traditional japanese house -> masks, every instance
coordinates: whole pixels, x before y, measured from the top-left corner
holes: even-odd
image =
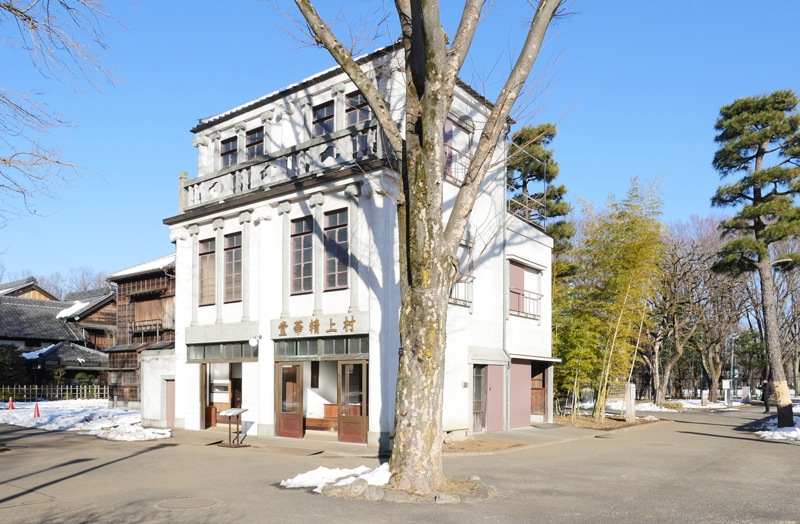
[[[176,245],[175,346],[175,426],[199,430],[213,424],[220,409],[241,405],[247,434],[301,438],[309,431],[332,431],[340,440],[387,448],[392,440],[399,341],[398,318],[401,296],[399,286],[396,163],[362,95],[339,68],[332,69],[200,122],[192,130],[198,153],[197,177],[180,173],[178,215],[165,219]],[[551,308],[550,284],[552,239],[544,233],[541,215],[533,204],[524,214],[509,210],[504,171],[505,140],[498,150],[459,251],[461,278],[453,286],[448,314],[443,426],[453,438],[551,420],[552,404]],[[459,81],[446,128],[447,170],[444,213],[449,213],[491,105],[465,83]],[[402,52],[389,46],[359,59],[362,68],[384,96],[402,127],[405,115]]]
[[[78,375],[82,373],[87,376],[93,378],[97,385],[106,385],[106,373],[108,357],[104,352],[89,348],[70,342],[60,342],[36,351],[22,354],[32,364],[35,383],[41,385],[55,383],[53,372],[63,370],[64,374],[60,379],[61,383],[69,385],[79,385]]]
[[[31,276],[27,278],[10,282],[0,284],[0,296],[6,296],[22,298],[28,298],[57,301],[58,298],[38,285],[36,278]]]
[[[117,285],[117,311],[116,321],[119,344],[107,351],[109,358],[109,396],[142,410],[144,423],[150,425],[166,425],[167,414],[161,412],[161,387],[163,365],[159,365],[158,357],[170,359],[170,355],[174,354],[175,327],[174,321],[175,271],[175,255],[171,254],[112,274],[108,279]],[[156,373],[156,384],[144,393],[143,388],[148,382],[148,363],[153,365],[152,373]],[[167,364],[166,371],[174,383],[174,370]],[[153,398],[148,403],[147,393]]]

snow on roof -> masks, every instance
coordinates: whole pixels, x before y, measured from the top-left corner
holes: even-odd
[[[176,255],[173,253],[117,272],[110,274],[109,279],[114,279],[146,272],[162,269],[171,265],[174,265]]]
[[[66,309],[60,311],[56,316],[56,318],[60,318],[69,317],[76,313],[88,305],[89,305],[89,302],[76,301],[73,305]]]
[[[52,347],[52,345],[46,347],[32,352],[22,353],[22,357],[23,357],[29,360],[34,360],[38,359],[39,354],[40,354],[46,351]]]

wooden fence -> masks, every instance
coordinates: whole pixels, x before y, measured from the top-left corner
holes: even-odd
[[[13,397],[16,402],[34,402],[38,400],[88,399],[109,399],[109,387],[93,385],[89,386],[64,385],[46,386],[37,386],[0,386],[0,401],[7,402],[10,397]]]

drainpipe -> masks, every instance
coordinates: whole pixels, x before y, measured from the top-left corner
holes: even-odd
[[[509,283],[508,266],[506,255],[506,249],[507,241],[506,228],[508,216],[507,189],[505,178],[505,174],[507,171],[507,150],[503,163],[504,175],[502,201],[503,210],[501,223],[502,231],[502,264],[503,270],[502,305],[501,309],[502,319],[502,349],[506,356],[507,360],[504,371],[504,430],[510,429],[510,374],[511,358],[507,348],[507,320]],[[504,139],[508,150],[507,138],[507,134]]]

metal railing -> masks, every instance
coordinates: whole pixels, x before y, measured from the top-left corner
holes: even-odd
[[[0,401],[7,402],[9,398],[13,397],[16,402],[34,402],[38,400],[88,399],[109,399],[109,390],[108,386],[87,385],[64,385],[42,386],[30,385],[20,386],[17,385],[13,386],[0,386],[0,392],[2,395]]]
[[[134,332],[149,331],[159,331],[163,330],[163,323],[162,319],[148,319],[146,320],[134,321],[132,324],[132,330],[130,330]]]
[[[540,318],[541,314],[541,300],[543,295],[539,293],[518,288],[511,287],[509,291],[509,309],[511,314],[532,318]]]
[[[182,182],[180,208],[181,212],[240,194],[262,189],[303,176],[344,167],[365,160],[382,159],[387,157],[383,144],[383,136],[375,119],[285,148]]]
[[[455,149],[445,143],[445,177],[459,184],[463,184],[472,159],[471,157],[462,152]]]
[[[468,306],[468,305],[472,304],[472,283],[474,279],[473,277],[462,276],[459,280],[453,283],[450,291],[449,302],[455,304]]]
[[[539,198],[524,193],[506,184],[506,192],[507,212],[519,218],[528,223],[541,227],[546,226],[546,217],[545,204],[543,195]]]

